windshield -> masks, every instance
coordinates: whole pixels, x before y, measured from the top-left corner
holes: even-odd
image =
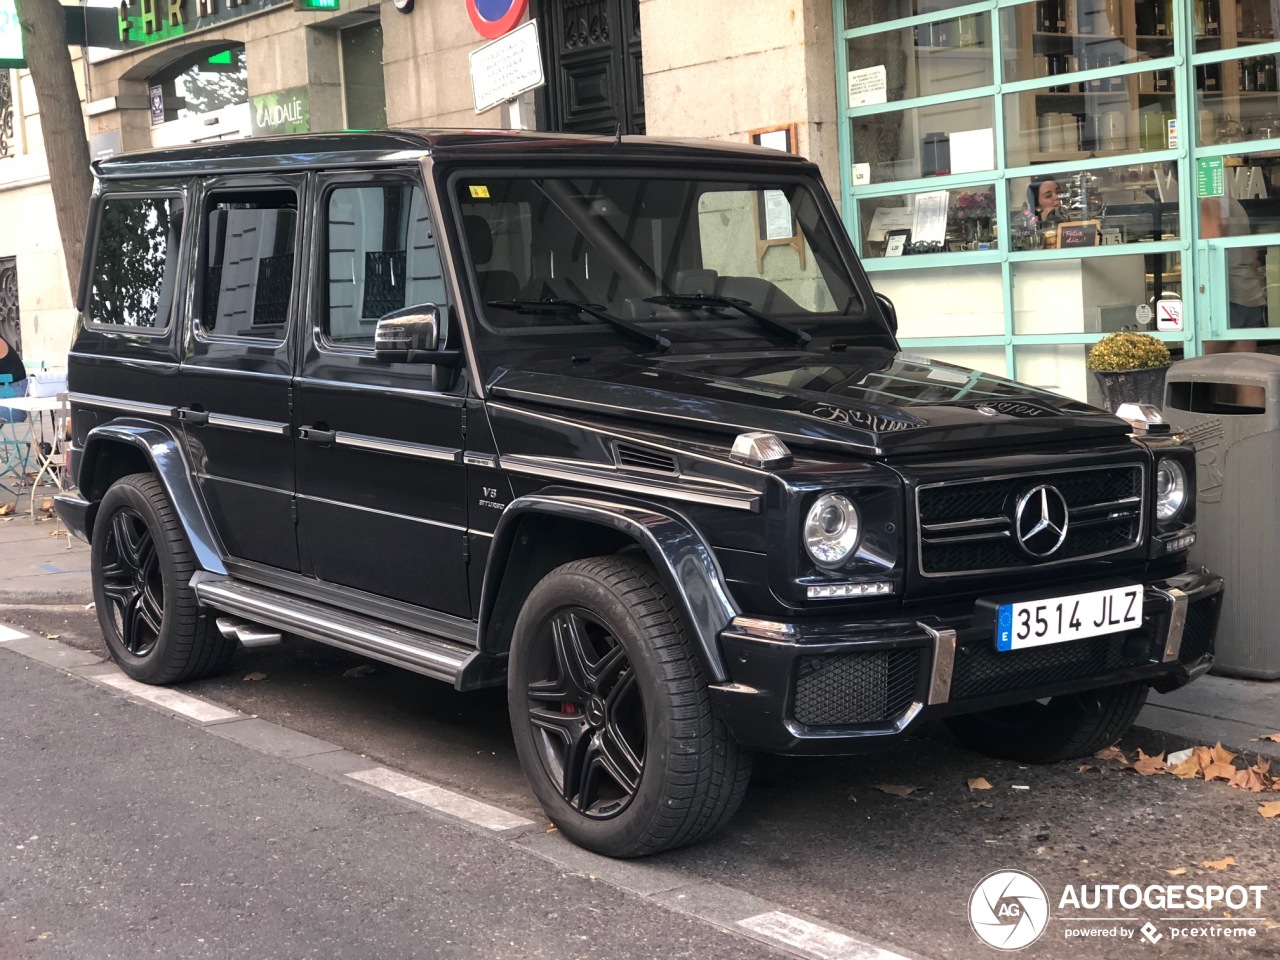
[[[460,176],[453,182],[483,311],[480,321],[481,348],[616,344],[640,351],[678,350],[682,344],[713,342],[744,347],[803,347],[811,335],[833,335],[842,329],[880,333],[879,324],[868,320],[862,300],[808,182],[800,180],[748,182],[627,175],[534,177],[499,174]]]

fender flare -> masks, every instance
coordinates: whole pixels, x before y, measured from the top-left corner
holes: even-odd
[[[199,568],[213,574],[227,575],[223,555],[204,507],[194,485],[181,440],[168,429],[149,421],[118,420],[89,430],[80,458],[76,476],[83,481],[90,481],[99,458],[106,455],[109,447],[115,444],[124,444],[140,451],[151,467],[174,508]],[[96,505],[106,493],[106,489],[86,489],[82,487],[84,498]],[[91,512],[87,529],[91,535],[94,516]]]
[[[723,683],[728,677],[717,636],[741,612],[728,589],[714,552],[690,521],[670,508],[616,498],[603,498],[591,495],[538,493],[517,498],[508,505],[499,522],[487,560],[478,621],[478,633],[482,652],[487,645],[504,572],[516,547],[516,534],[522,519],[529,515],[544,515],[583,521],[620,532],[640,545],[677,606],[681,609],[702,663],[708,684]]]

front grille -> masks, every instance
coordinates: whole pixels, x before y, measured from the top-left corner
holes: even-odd
[[[1220,593],[1192,604],[1188,607],[1179,658],[1181,662],[1189,664],[1197,660],[1211,649],[1221,597]]]
[[[1121,634],[1114,634],[1016,651],[997,651],[991,641],[959,648],[956,654],[950,696],[953,701],[1005,693],[1010,691],[1070,681],[1146,663],[1150,659],[1152,636],[1144,628]]]
[[[919,569],[925,577],[991,572],[1112,554],[1135,546],[1141,535],[1144,471],[1141,465],[1133,464],[921,486],[917,495]],[[1016,539],[1016,514],[1019,497],[1041,484],[1052,486],[1060,493],[1068,508],[1067,534],[1059,549],[1041,559],[1022,550]]]
[[[903,714],[915,697],[922,661],[922,648],[898,649],[804,658],[800,662],[795,692],[794,719],[807,726],[832,726],[890,721]]]

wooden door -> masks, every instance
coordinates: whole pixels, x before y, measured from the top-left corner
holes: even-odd
[[[544,130],[613,135],[620,125],[623,134],[644,134],[645,126],[642,57],[638,0],[540,0],[537,6],[548,84],[541,104]]]

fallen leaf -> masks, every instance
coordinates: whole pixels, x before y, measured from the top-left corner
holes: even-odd
[[[1176,877],[1186,874],[1189,870],[1185,867],[1178,867],[1180,868],[1170,869],[1165,871],[1168,875]]]
[[[1265,818],[1271,819],[1280,817],[1280,801],[1273,801],[1259,805],[1258,812]]]
[[[1139,748],[1137,754],[1137,758],[1133,765],[1133,769],[1144,777],[1167,772],[1163,753],[1153,757],[1147,755]]]
[[[989,790],[994,788],[984,777],[978,777],[966,781],[970,791]]]
[[[1219,742],[1215,746],[1212,751],[1213,758],[1215,762],[1225,764],[1230,764],[1236,759],[1237,755],[1229,752]]]
[[[1099,751],[1094,754],[1094,757],[1101,760],[1115,760],[1127,766],[1129,762],[1124,753],[1117,748],[1113,746]]]
[[[348,678],[357,678],[367,676],[377,672],[377,667],[367,664],[363,664],[348,669],[343,673],[343,677]]]
[[[1208,869],[1223,871],[1227,870],[1228,868],[1237,864],[1233,856],[1228,856],[1223,859],[1216,861],[1206,861],[1202,862],[1201,866]]]
[[[60,635],[56,634],[46,633],[45,637],[52,640],[60,638]]]
[[[267,679],[267,674],[260,672],[251,672],[243,677],[243,681],[261,681]]]
[[[1096,766],[1085,764],[1080,764],[1077,769],[1077,773],[1083,774],[1089,772],[1100,772],[1100,768]]]
[[[1169,771],[1174,775],[1183,779],[1189,779],[1194,778],[1202,771],[1195,757],[1189,756],[1185,760]]]
[[[14,504],[5,503],[7,504],[0,504],[0,516],[8,516],[15,513],[15,508]]]
[[[1237,770],[1232,764],[1219,763],[1215,763],[1204,769],[1204,779],[1207,781],[1217,779],[1221,779],[1229,782],[1234,779]]]
[[[1193,756],[1199,767],[1202,771],[1215,762],[1212,751],[1208,748],[1203,746],[1196,746],[1193,751]]]
[[[558,828],[554,825],[549,825],[546,831],[549,834],[558,832]]]
[[[1256,742],[1266,740],[1280,743],[1280,732],[1265,735],[1259,738],[1254,738],[1252,742]]]
[[[1261,793],[1269,787],[1265,774],[1260,774],[1255,766],[1238,772],[1231,782],[1231,786],[1253,793]]]
[[[971,806],[973,809],[988,808],[993,808],[993,804],[989,801],[978,801],[972,803]]]
[[[884,793],[902,798],[904,798],[915,792],[918,788],[913,786],[889,784],[875,785],[875,789]]]

